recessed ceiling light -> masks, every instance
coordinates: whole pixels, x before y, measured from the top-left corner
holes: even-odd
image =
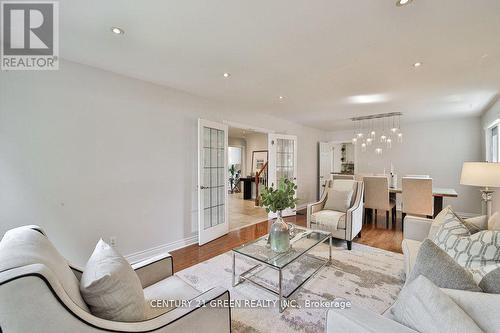
[[[347,103],[352,104],[360,104],[379,103],[384,102],[388,100],[388,96],[387,96],[383,94],[371,94],[369,95],[359,95],[351,96],[347,98]]]
[[[116,27],[112,27],[111,30],[113,33],[119,35],[124,34],[124,30],[120,28]]]
[[[401,7],[406,5],[412,2],[414,0],[399,0],[396,2],[396,6]]]
[[[232,75],[231,74],[227,72],[222,75],[226,78],[228,78]]]
[[[421,62],[417,62],[413,64],[413,67],[417,68],[422,66],[422,63]]]
[[[284,98],[285,97],[280,95],[279,98],[279,100],[283,100]]]

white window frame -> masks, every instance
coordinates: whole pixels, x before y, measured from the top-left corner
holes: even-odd
[[[497,119],[490,124],[490,125],[485,128],[485,150],[486,161],[491,162],[500,162],[498,159],[500,158],[500,119]],[[495,128],[496,128],[497,132],[497,160],[493,161],[492,146],[493,142],[492,141],[492,133]]]

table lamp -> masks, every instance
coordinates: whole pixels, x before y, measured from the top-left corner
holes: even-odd
[[[486,211],[487,219],[489,219],[491,215],[491,201],[493,192],[492,187],[500,187],[500,163],[476,162],[464,162],[463,164],[460,184],[465,185],[483,187],[481,190],[483,200],[486,204]]]

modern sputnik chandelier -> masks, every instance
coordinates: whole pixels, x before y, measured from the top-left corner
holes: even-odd
[[[359,145],[362,152],[366,152],[369,147],[374,149],[375,154],[380,155],[382,154],[384,149],[391,149],[395,142],[402,143],[403,141],[403,134],[401,130],[401,119],[402,113],[398,112],[391,112],[393,113],[376,114],[367,116],[351,118],[351,120],[355,123],[352,144]]]

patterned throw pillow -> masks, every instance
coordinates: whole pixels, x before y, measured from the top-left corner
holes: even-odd
[[[475,281],[479,284],[483,277],[490,272],[500,267],[500,231],[485,230],[472,234],[460,218],[453,218],[450,216],[440,227],[433,239],[433,241],[459,264],[470,271],[473,275]]]
[[[475,225],[474,220],[470,219],[463,220],[455,213],[450,205],[446,206],[433,220],[428,236],[429,239],[434,239],[441,226],[445,223],[451,221],[459,221],[463,223],[471,233],[474,233],[480,231],[480,228]],[[485,229],[487,228],[482,228]]]

